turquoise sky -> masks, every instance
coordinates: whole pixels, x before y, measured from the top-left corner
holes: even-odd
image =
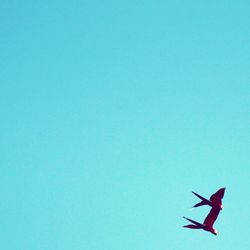
[[[7,250],[218,250],[250,250],[249,230],[250,226],[249,208],[250,204],[250,137],[249,132],[250,82],[250,5],[249,1],[186,1],[150,0],[104,1],[56,0],[32,1],[2,0],[0,4],[0,83],[0,112],[1,116],[0,153],[0,188],[1,206],[0,249]],[[224,208],[214,226],[220,232],[217,237],[203,231],[184,229],[185,221],[182,215],[202,222],[210,208],[189,209],[199,200],[190,192],[195,191],[207,197],[225,185]]]

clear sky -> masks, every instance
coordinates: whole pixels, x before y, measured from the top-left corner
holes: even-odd
[[[0,4],[0,113],[1,117],[0,130],[0,195],[1,199],[0,212],[0,249],[8,250],[208,250],[250,250],[249,230],[250,226],[250,159],[249,111],[250,107],[250,14],[250,2],[245,0],[229,1],[191,1],[146,0],[106,1],[54,0],[32,1],[2,0]],[[202,231],[181,228],[186,224],[183,215],[202,222],[210,208],[189,209],[199,200],[191,193],[192,190],[208,197],[218,189],[225,186],[224,208],[215,224],[218,236]]]

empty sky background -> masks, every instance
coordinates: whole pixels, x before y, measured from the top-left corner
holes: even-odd
[[[2,0],[0,4],[0,112],[1,116],[0,153],[0,201],[0,248],[6,250],[208,250],[249,250],[250,206],[250,139],[249,132],[250,82],[250,5],[249,1],[201,1],[135,0],[117,1],[107,0],[77,1],[55,0],[33,1]],[[182,228],[186,223],[182,215],[201,221],[210,209],[205,207],[189,210],[198,200],[190,191],[195,191],[207,197],[225,185],[224,208],[214,226],[220,232],[217,237],[207,232]]]

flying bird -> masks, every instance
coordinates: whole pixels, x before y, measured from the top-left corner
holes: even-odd
[[[204,221],[203,224],[185,217],[183,215],[183,219],[184,218],[194,224],[190,224],[182,227],[184,227],[194,229],[202,229],[206,231],[210,232],[215,235],[217,235],[217,230],[213,228],[213,225],[217,218],[221,210],[219,207],[212,207],[212,208],[207,216]]]
[[[191,192],[199,198],[201,199],[201,202],[200,202],[193,206],[193,207],[197,207],[205,205],[208,205],[212,207],[217,207],[221,209],[223,208],[222,202],[222,198],[224,197],[225,188],[221,188],[215,193],[211,196],[209,200],[194,192]]]

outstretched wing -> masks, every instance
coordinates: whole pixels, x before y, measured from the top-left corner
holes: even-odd
[[[205,225],[209,227],[213,227],[213,225],[217,218],[221,210],[219,210],[221,209],[217,207],[213,207],[210,211],[209,213],[205,219],[203,223]]]
[[[184,218],[197,226],[199,226],[199,228],[205,227],[204,226],[204,225],[198,222],[191,219],[187,218],[183,216],[183,218]]]
[[[221,200],[224,196],[225,188],[222,188],[220,189],[210,197],[210,201],[214,202],[218,201],[222,201]]]

